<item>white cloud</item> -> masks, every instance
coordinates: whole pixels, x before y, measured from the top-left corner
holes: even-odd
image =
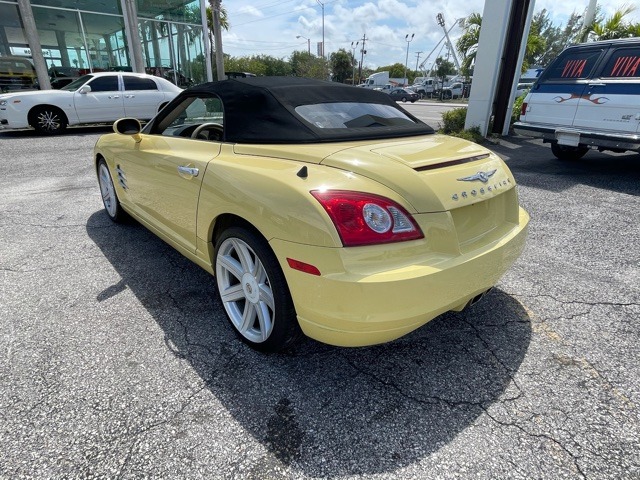
[[[443,37],[443,30],[436,22],[436,14],[443,13],[448,29],[458,19],[463,18],[474,12],[482,13],[486,3],[481,0],[324,0],[325,8],[324,23],[326,50],[328,54],[341,48],[350,51],[351,42],[360,41],[365,33],[367,37],[365,65],[373,67],[405,62],[407,45],[404,39],[406,34],[416,33],[414,39],[409,46],[409,64],[415,66],[416,52],[422,51],[420,62],[424,60],[427,55]],[[322,9],[316,0],[235,0],[226,2],[231,30],[223,34],[225,52],[237,56],[256,54],[267,54],[286,58],[295,50],[306,49],[306,40],[295,38],[298,34],[310,39],[313,53],[316,43],[322,41]],[[560,2],[556,0],[537,0],[535,4],[536,12],[546,8],[555,24],[562,25],[573,12],[582,13],[588,4],[588,0],[577,2]],[[624,4],[626,0],[599,0],[602,11],[607,16]],[[457,25],[450,31],[453,42],[463,33]],[[628,18],[640,22],[640,8]],[[355,54],[359,59],[359,45]]]
[[[244,6],[240,8],[239,13],[246,14],[255,17],[261,18],[265,15],[261,11],[252,6]]]

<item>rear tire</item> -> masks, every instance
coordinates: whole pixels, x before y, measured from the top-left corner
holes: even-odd
[[[289,290],[284,275],[274,254],[264,239],[258,234],[248,229],[234,226],[223,231],[216,242],[215,265],[215,274],[219,295],[230,322],[239,338],[254,349],[265,352],[277,352],[293,346],[302,336]]]
[[[570,146],[560,145],[556,142],[552,142],[551,145],[551,149],[554,156],[560,160],[564,160],[573,161],[581,159],[588,151],[590,149],[587,147],[574,147]]]
[[[39,133],[45,135],[58,134],[63,132],[67,128],[68,121],[63,111],[56,107],[50,106],[39,106],[34,108],[33,108],[29,114],[29,124]]]

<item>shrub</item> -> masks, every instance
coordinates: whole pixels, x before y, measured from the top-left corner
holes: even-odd
[[[511,126],[515,122],[519,120],[521,108],[527,93],[528,93],[528,89],[519,97],[515,100],[511,117]]]
[[[463,131],[466,117],[467,108],[457,108],[442,113],[442,117],[443,123],[442,128],[442,132],[446,134],[450,134]]]
[[[480,131],[479,127],[475,126],[467,130],[464,129],[467,109],[465,108],[457,108],[442,113],[443,124],[440,132],[449,135],[465,139],[477,143],[481,143],[484,139]]]

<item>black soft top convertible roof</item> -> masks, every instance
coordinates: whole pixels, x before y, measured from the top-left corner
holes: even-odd
[[[387,94],[373,90],[336,83],[296,77],[249,77],[231,79],[203,84],[189,88],[179,95],[172,103],[174,105],[184,97],[204,93],[215,94],[222,100],[224,111],[224,141],[235,143],[308,143],[389,138],[421,135],[433,133],[432,128],[398,106]],[[305,120],[295,112],[296,106],[337,102],[378,104],[390,106],[400,111],[412,120],[414,124],[367,127],[361,128],[320,128]]]

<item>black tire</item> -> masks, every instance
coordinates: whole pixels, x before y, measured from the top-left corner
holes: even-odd
[[[302,335],[287,283],[276,257],[264,239],[257,233],[245,228],[234,226],[223,231],[216,241],[215,257],[214,262],[218,294],[227,314],[228,319],[239,338],[254,349],[264,352],[278,352],[289,348],[299,341]]]
[[[58,134],[63,132],[69,123],[63,111],[56,107],[50,106],[37,106],[32,109],[29,114],[29,124],[39,133],[45,135]]]
[[[97,164],[97,173],[103,204],[105,211],[111,220],[116,223],[124,222],[126,215],[119,202],[111,174],[107,165],[104,159],[100,158]]]
[[[452,98],[452,94],[450,92],[446,92],[443,94],[443,98],[448,100]]]
[[[554,156],[560,160],[574,161],[580,159],[588,152],[589,148],[587,147],[574,147],[570,146],[560,145],[556,142],[552,142],[551,145],[551,149]]]
[[[402,97],[401,99],[403,103],[406,103],[407,99],[407,97]]]

